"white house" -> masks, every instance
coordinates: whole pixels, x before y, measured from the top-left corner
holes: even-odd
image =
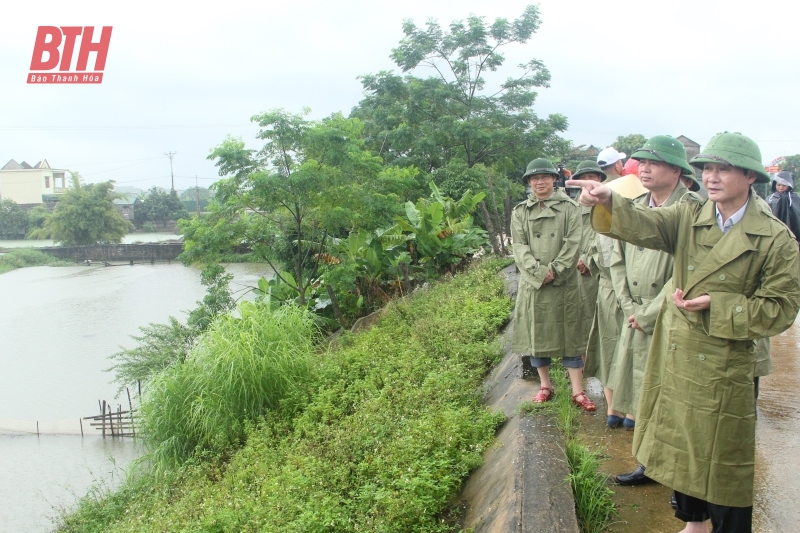
[[[32,166],[25,162],[19,163],[12,159],[0,169],[0,199],[10,199],[19,204],[43,204],[43,195],[55,195],[65,192],[66,185],[65,170],[57,169],[52,169],[47,161],[43,160]]]

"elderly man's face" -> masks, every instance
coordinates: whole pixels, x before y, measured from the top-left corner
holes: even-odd
[[[778,183],[776,183],[776,188],[777,192],[782,193],[784,193],[790,189],[790,187],[786,185]]]
[[[703,182],[708,192],[709,199],[723,206],[732,206],[743,205],[749,193],[750,187],[756,180],[756,176],[749,176],[743,169],[720,163],[705,163],[702,176]]]

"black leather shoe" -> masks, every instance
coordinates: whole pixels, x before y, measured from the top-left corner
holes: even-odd
[[[632,486],[652,483],[653,481],[645,475],[645,467],[640,464],[635,470],[629,473],[617,475],[614,479],[619,485]]]

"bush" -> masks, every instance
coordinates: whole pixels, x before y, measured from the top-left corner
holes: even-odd
[[[8,253],[0,255],[0,273],[2,273],[19,268],[34,266],[60,266],[73,265],[69,262],[63,261],[43,252],[29,248],[23,248],[19,249],[15,249]]]
[[[205,450],[219,452],[243,441],[245,420],[257,420],[270,410],[288,416],[294,413],[308,401],[308,385],[311,369],[310,365],[315,328],[308,313],[296,307],[286,306],[273,312],[266,306],[243,302],[240,307],[241,317],[224,316],[217,319],[184,363],[173,365],[152,379],[142,402],[140,428],[153,463],[160,470],[179,465],[194,453]]]

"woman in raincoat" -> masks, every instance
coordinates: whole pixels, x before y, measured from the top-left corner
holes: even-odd
[[[581,220],[579,206],[563,192],[554,187],[559,173],[548,159],[535,159],[528,166],[522,180],[533,189],[528,200],[517,205],[513,210],[511,228],[514,258],[521,275],[514,313],[513,352],[531,355],[531,365],[536,367],[541,381],[541,389],[532,401],[540,403],[554,399],[554,390],[550,379],[549,368],[552,358],[561,358],[570,375],[573,402],[589,412],[595,410],[595,406],[582,389],[583,345],[575,334],[580,316],[577,263],[581,236]]]
[[[751,532],[755,455],[754,340],[777,335],[792,325],[800,307],[800,276],[797,245],[791,233],[760,203],[752,200],[750,184],[770,181],[763,169],[759,147],[750,139],[738,133],[717,134],[690,164],[703,170],[703,181],[710,197],[705,201],[692,199],[658,210],[640,208],[607,188],[593,186],[590,182],[572,182],[571,186],[588,186],[594,190],[584,191],[581,202],[596,206],[591,218],[595,230],[644,247],[663,250],[674,255],[673,284],[676,290],[663,304],[656,323],[639,402],[633,446],[634,455],[646,466],[647,476],[677,491],[677,517],[688,523],[685,532],[708,531],[704,521],[710,518],[715,532]]]
[[[767,202],[771,209],[772,213],[788,227],[798,241],[800,241],[800,197],[794,191],[794,174],[788,171],[780,171],[773,177],[772,186],[773,193],[768,197]]]

